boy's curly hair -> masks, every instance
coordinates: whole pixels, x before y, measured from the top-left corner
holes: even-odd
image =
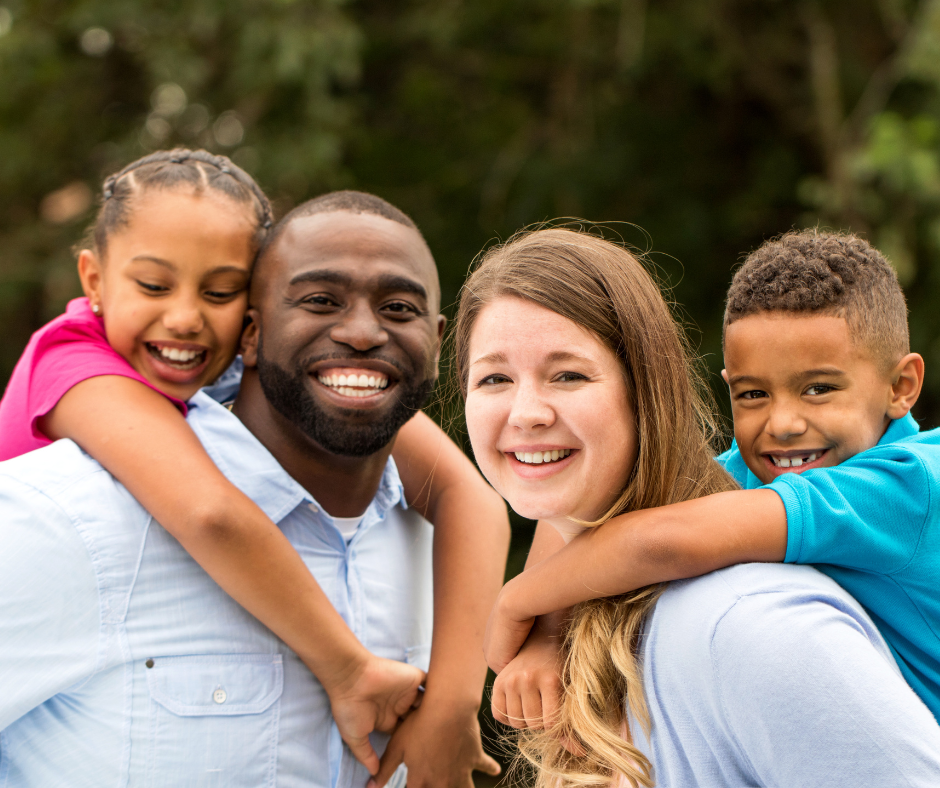
[[[792,231],[765,243],[749,255],[734,275],[727,297],[723,328],[744,317],[762,312],[818,313],[846,318],[852,339],[865,345],[876,359],[889,367],[910,351],[906,301],[893,268],[883,255],[863,239],[853,234],[821,232],[811,229],[802,231]]]

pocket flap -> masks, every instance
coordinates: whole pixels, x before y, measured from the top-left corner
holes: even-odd
[[[261,713],[271,706],[283,693],[283,668],[281,654],[238,654],[232,655],[204,655],[154,658],[152,667],[145,670],[152,699],[178,716],[229,716]]]

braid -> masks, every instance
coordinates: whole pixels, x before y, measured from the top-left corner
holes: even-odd
[[[105,254],[108,236],[128,224],[131,203],[141,192],[149,188],[172,188],[186,184],[197,190],[211,189],[222,193],[239,203],[251,203],[256,219],[255,247],[260,248],[273,224],[273,212],[269,201],[252,177],[227,157],[206,151],[177,148],[152,153],[133,162],[106,178],[102,187],[102,204],[95,221],[87,236],[86,245],[92,246],[101,254]]]

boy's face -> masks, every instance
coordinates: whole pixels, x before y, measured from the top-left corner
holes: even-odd
[[[891,372],[873,359],[868,349],[852,340],[846,319],[834,316],[800,315],[784,312],[768,312],[742,318],[726,328],[724,377],[730,388],[735,438],[747,466],[765,485],[783,473],[799,473],[813,468],[834,466],[878,443],[889,422],[888,412],[892,397]]]

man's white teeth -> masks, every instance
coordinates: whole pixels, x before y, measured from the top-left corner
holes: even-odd
[[[514,455],[518,461],[528,464],[541,464],[556,461],[570,455],[571,449],[563,449],[561,450],[540,451],[534,452],[515,452]]]
[[[188,363],[204,353],[204,351],[188,350],[169,347],[159,347],[158,350],[161,356],[165,359],[181,363]]]
[[[388,386],[388,378],[380,373],[349,375],[342,374],[322,375],[318,377],[320,383],[331,388],[344,396],[357,397],[363,397],[372,395]]]
[[[810,463],[816,460],[820,456],[816,453],[811,453],[804,457],[780,458],[771,455],[771,458],[775,466],[783,468],[800,467],[805,463]]]

